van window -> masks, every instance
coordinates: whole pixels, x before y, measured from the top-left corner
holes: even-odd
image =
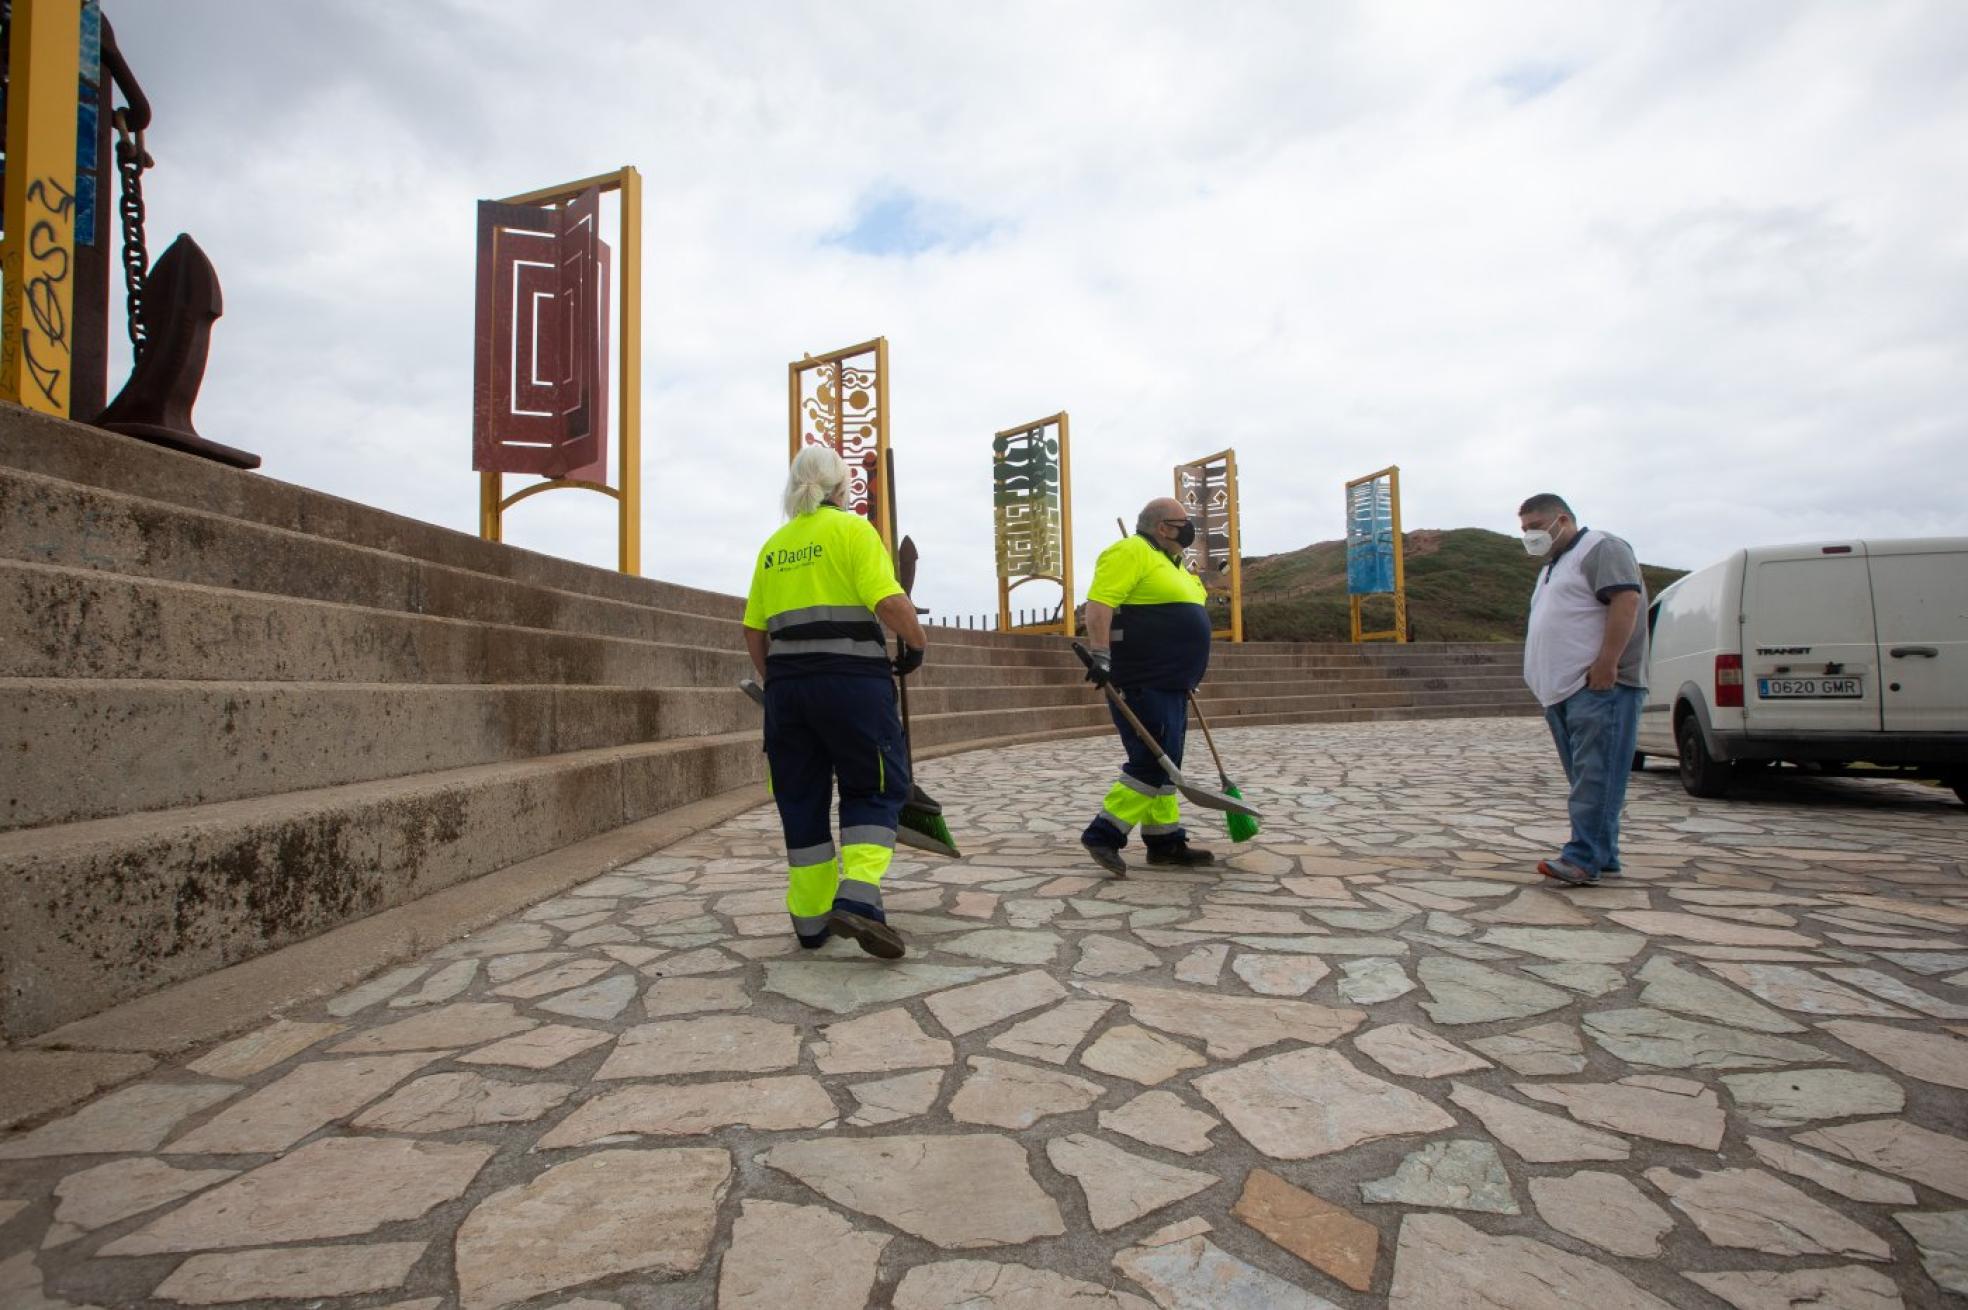
[[[1715,650],[1725,631],[1733,632],[1735,615],[1724,594],[1730,571],[1726,565],[1714,565],[1682,578],[1663,593],[1650,615],[1652,649],[1686,657]]]
[[[1874,640],[1871,585],[1864,556],[1763,560],[1756,564],[1745,597],[1746,628],[1757,646],[1849,644],[1870,645]]]

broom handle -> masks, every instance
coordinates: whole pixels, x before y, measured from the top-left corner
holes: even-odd
[[[1218,771],[1221,782],[1227,791],[1231,784],[1213,740],[1213,736],[1195,694],[1192,690],[1188,695],[1190,706],[1194,711],[1205,736],[1209,749]]]
[[[1137,735],[1154,753],[1158,758],[1167,759],[1166,753],[1125,701],[1111,686],[1103,685],[1102,689],[1112,704],[1119,709]]]
[[[1159,759],[1168,759],[1165,751],[1110,683],[1101,683],[1100,689],[1125,718],[1139,737]],[[1085,647],[1076,641],[1072,644],[1075,653],[1088,668],[1092,669],[1092,660]]]
[[[896,682],[898,690],[905,751],[905,761],[913,781],[913,762],[908,698],[906,686],[907,676],[897,675]],[[898,634],[898,656],[903,645],[902,639]]]

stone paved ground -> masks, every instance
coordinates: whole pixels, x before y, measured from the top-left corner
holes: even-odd
[[[935,762],[924,779],[948,804],[970,856],[961,863],[898,864],[889,899],[915,950],[891,967],[837,945],[815,959],[789,949],[773,818],[760,810],[27,1132],[0,1138],[0,1306],[296,1302],[329,1307],[1211,1307],[1934,1306],[1968,1286],[1968,813],[1947,793],[1903,784],[1799,781],[1699,804],[1661,770],[1635,780],[1623,882],[1580,892],[1542,886],[1529,866],[1559,838],[1560,780],[1538,723],[1489,720],[1226,733],[1267,831],[1218,874],[1098,879],[1073,842],[1113,767],[1109,742],[1051,744]]]

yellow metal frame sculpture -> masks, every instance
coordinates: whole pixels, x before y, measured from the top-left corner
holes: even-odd
[[[1018,632],[1076,636],[1073,569],[1072,500],[1070,465],[1070,421],[1066,411],[994,433],[994,445],[1009,438],[1027,435],[1051,426],[1057,429],[1059,482],[1058,502],[1059,520],[1060,573],[1028,573],[1012,578],[1007,538],[1011,535],[1004,505],[996,501],[1000,493],[997,467],[1005,462],[1003,453],[994,449],[994,531],[998,572],[999,631],[1013,630],[1010,593],[1026,583],[1040,581],[1057,583],[1062,589],[1059,621],[1019,625]],[[1042,494],[1029,498],[1031,504],[1043,513],[1046,497]]]
[[[1347,482],[1349,523],[1348,534],[1350,539],[1351,492],[1356,487],[1385,479],[1389,482],[1394,582],[1393,598],[1394,612],[1393,629],[1371,632],[1363,631],[1363,594],[1349,594],[1351,640],[1356,643],[1371,641],[1391,641],[1405,643],[1409,640],[1408,631],[1400,491],[1400,471],[1398,465],[1389,467]]]
[[[810,354],[788,365],[789,464],[803,444],[802,410],[811,416],[818,442],[831,445],[849,465],[850,502],[866,502],[868,519],[876,528],[893,560],[897,546],[896,517],[890,455],[890,401],[888,344],[885,336],[816,356]],[[804,395],[806,373],[821,370],[811,403]],[[849,397],[866,393],[872,385],[872,415],[866,403],[849,408]],[[853,367],[849,361],[873,354],[873,367]],[[872,470],[864,462],[871,441],[875,462]]]
[[[4,244],[0,244],[0,327],[0,398],[52,415],[69,418],[74,348],[75,205],[81,10],[79,0],[13,0],[11,20],[4,198]]]
[[[481,472],[480,536],[487,541],[502,541],[503,513],[510,507],[541,492],[564,488],[588,490],[614,498],[618,503],[618,570],[627,575],[641,575],[640,360],[642,191],[640,173],[631,165],[616,171],[507,198],[501,203],[520,205],[565,204],[589,189],[620,194],[619,270],[618,277],[619,462],[618,487],[580,479],[553,478],[527,486],[509,495],[503,495],[503,473]]]
[[[1241,574],[1241,531],[1236,459],[1234,449],[1228,449],[1176,466],[1173,471],[1174,498],[1193,514],[1198,509],[1203,510],[1203,521],[1198,524],[1197,542],[1184,550],[1184,564],[1208,583],[1211,570],[1207,567],[1208,523],[1209,508],[1195,493],[1208,485],[1211,466],[1223,465],[1223,485],[1226,492],[1226,531],[1228,554],[1227,566],[1222,572],[1228,575],[1229,607],[1229,628],[1214,630],[1214,635],[1238,642],[1244,641]],[[1195,478],[1194,485],[1185,486],[1185,472],[1192,472]]]

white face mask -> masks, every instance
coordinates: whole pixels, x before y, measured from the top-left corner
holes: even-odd
[[[1527,553],[1533,557],[1543,557],[1549,554],[1553,546],[1553,535],[1548,529],[1526,530],[1522,535],[1522,540]]]

